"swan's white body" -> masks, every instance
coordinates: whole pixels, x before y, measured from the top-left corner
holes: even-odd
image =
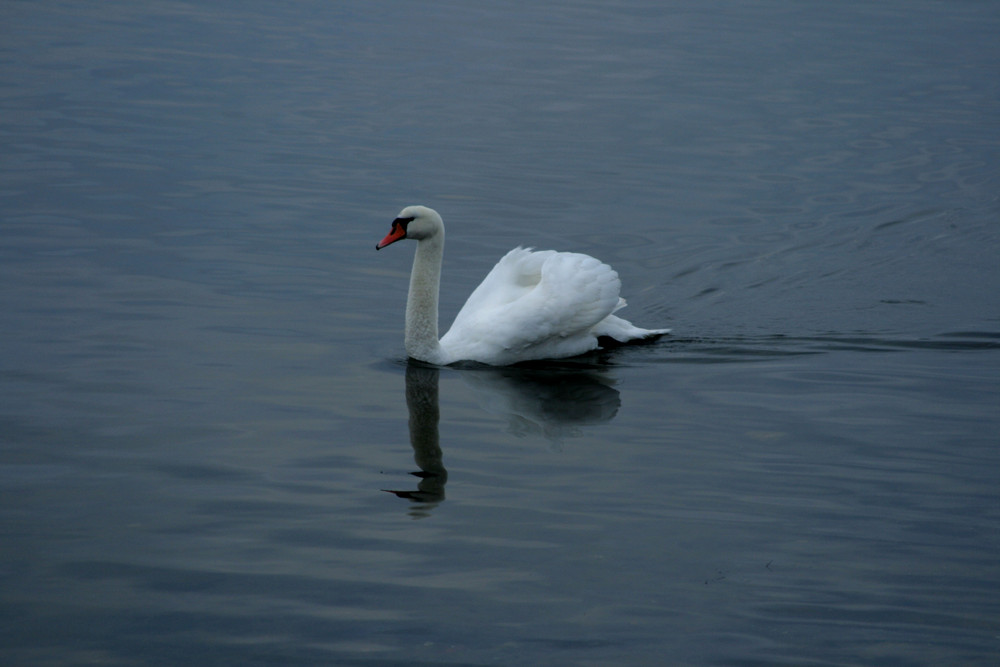
[[[408,356],[431,364],[445,365],[461,361],[473,361],[493,365],[507,365],[524,361],[572,357],[599,348],[599,337],[609,337],[621,343],[659,337],[670,329],[644,330],[612,314],[626,305],[620,297],[620,281],[617,272],[598,260],[585,254],[516,248],[503,257],[474,291],[456,317],[450,330],[438,341],[438,301],[444,242],[444,224],[436,211],[422,206],[405,207],[393,223],[392,231],[375,247],[379,249],[404,238],[418,240],[412,271],[406,311],[405,345]]]

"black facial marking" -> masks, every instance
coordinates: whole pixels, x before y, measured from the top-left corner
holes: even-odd
[[[408,224],[414,220],[414,217],[407,217],[403,218],[396,218],[392,224],[392,228],[396,228],[397,226],[401,226],[405,231],[408,225]]]

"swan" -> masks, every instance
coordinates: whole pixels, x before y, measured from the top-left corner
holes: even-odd
[[[417,240],[406,307],[405,350],[411,358],[439,366],[468,360],[498,367],[531,360],[568,358],[600,348],[599,339],[609,338],[620,343],[658,338],[670,329],[644,330],[612,314],[627,304],[620,296],[620,277],[611,267],[588,255],[548,250],[540,251],[518,247],[505,254],[470,296],[454,320],[451,329],[438,340],[438,302],[445,236],[443,220],[435,210],[424,206],[407,206],[393,220],[390,231],[376,246],[376,251],[403,239]]]

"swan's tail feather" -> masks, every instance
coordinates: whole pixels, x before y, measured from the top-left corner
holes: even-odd
[[[601,339],[610,339],[620,344],[643,341],[650,342],[670,332],[670,329],[658,329],[650,330],[634,326],[628,321],[614,315],[610,315],[594,328],[594,333]],[[623,298],[619,304],[619,309],[623,304]]]

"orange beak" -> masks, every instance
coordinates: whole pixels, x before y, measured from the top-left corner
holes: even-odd
[[[394,220],[390,233],[385,236],[376,246],[376,250],[379,250],[395,242],[406,238],[406,226]]]

